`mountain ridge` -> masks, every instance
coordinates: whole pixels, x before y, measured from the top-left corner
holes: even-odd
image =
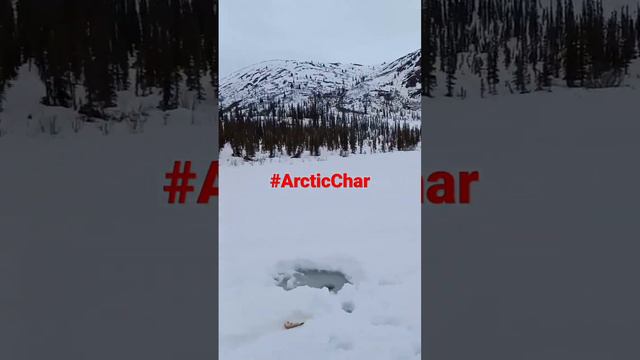
[[[260,107],[270,103],[283,103],[287,105],[295,105],[310,101],[319,97],[328,102],[332,108],[342,112],[368,113],[374,111],[392,114],[419,111],[421,90],[420,49],[391,61],[376,65],[365,65],[354,63],[324,62],[276,59],[263,61],[240,69],[222,78],[220,84],[220,101],[222,112],[233,108],[246,109],[250,107]]]

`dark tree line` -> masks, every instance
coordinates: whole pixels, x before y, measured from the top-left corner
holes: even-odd
[[[233,156],[251,160],[260,152],[272,157],[285,154],[294,158],[300,157],[307,150],[311,156],[320,156],[322,149],[338,152],[345,157],[350,153],[401,151],[415,149],[420,141],[420,127],[410,125],[410,121],[389,121],[386,117],[382,116],[332,110],[328,103],[318,99],[296,105],[282,105],[278,103],[267,103],[259,107],[251,106],[247,109],[231,108],[219,113],[219,142],[221,150],[227,143],[231,146]]]
[[[433,96],[434,89],[439,86],[436,75],[439,71],[445,75],[446,95],[452,97],[462,59],[470,59],[468,66],[481,79],[482,93],[497,94],[496,85],[503,81],[512,92],[522,93],[550,88],[553,79],[560,79],[569,87],[597,87],[617,85],[628,69],[630,62],[637,57],[640,34],[640,7],[632,11],[627,6],[605,15],[602,0],[581,0],[578,9],[573,0],[545,0],[540,3],[536,0],[423,0],[422,15],[422,41],[423,95]],[[500,69],[506,69],[512,75],[508,78],[500,78]]]
[[[9,80],[15,78],[17,69],[23,64],[35,65],[46,88],[42,104],[78,109],[81,113],[93,116],[105,108],[115,105],[117,91],[133,89],[138,96],[148,95],[153,89],[159,89],[162,98],[158,106],[163,111],[178,108],[181,86],[196,93],[201,101],[204,97],[203,78],[217,88],[217,12],[215,0],[24,0],[18,0],[13,10],[11,0],[0,0],[0,43],[2,47],[0,54],[0,94]],[[84,92],[79,101],[77,94],[79,88]]]
[[[19,65],[20,58],[16,35],[16,31],[15,18],[11,0],[0,0],[0,109],[2,111],[3,95],[9,80],[13,79],[16,75],[17,69]]]

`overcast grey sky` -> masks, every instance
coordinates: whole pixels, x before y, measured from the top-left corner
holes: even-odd
[[[220,42],[220,73],[221,77],[241,68],[265,60],[280,59],[313,60],[325,62],[346,62],[366,64],[374,64],[390,61],[420,48],[420,0],[219,0]]]

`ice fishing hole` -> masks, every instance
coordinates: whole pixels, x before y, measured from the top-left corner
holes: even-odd
[[[327,288],[331,293],[336,293],[342,289],[345,284],[351,284],[344,273],[337,271],[314,269],[296,269],[293,273],[289,274],[285,273],[278,274],[275,278],[277,285],[285,290],[289,291],[301,286],[306,286],[320,289]]]

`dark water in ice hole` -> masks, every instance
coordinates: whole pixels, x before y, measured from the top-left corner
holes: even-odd
[[[276,277],[277,285],[288,291],[296,288],[300,286],[307,286],[321,289],[326,288],[331,292],[336,293],[342,289],[346,283],[351,284],[343,273],[338,271],[334,271],[313,269],[296,269],[294,273],[290,274],[280,274]],[[291,278],[293,278],[292,284],[288,284]]]

